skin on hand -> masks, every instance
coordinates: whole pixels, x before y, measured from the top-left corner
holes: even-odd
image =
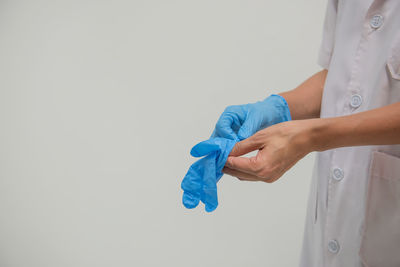
[[[308,132],[311,121],[307,120],[290,121],[274,125],[258,132],[249,138],[237,143],[228,158],[223,172],[232,176],[236,177],[241,180],[252,181],[261,181],[271,183],[277,180],[289,169],[297,162],[307,154],[312,151]],[[239,157],[257,149],[258,151],[257,155],[253,157]]]
[[[262,181],[270,183],[277,180],[299,160],[312,151],[323,151],[340,147],[374,145],[389,145],[400,144],[400,102],[395,103],[379,108],[341,117],[319,118],[323,88],[328,71],[324,70],[315,74],[295,89],[281,94],[286,100],[289,106],[293,120],[271,126],[236,144],[227,161],[223,172],[243,180],[252,181]],[[259,150],[255,157],[239,157],[255,150]]]
[[[309,132],[312,127],[309,127],[310,119],[319,117],[320,111],[322,94],[325,81],[328,71],[322,70],[313,75],[293,90],[279,94],[285,99],[288,104],[293,121],[286,122],[274,125],[258,132],[251,137],[241,142],[237,143],[230,155],[223,171],[227,174],[237,177],[242,180],[272,182],[278,179],[291,167],[299,160],[311,151]],[[250,158],[238,157],[255,150],[259,150],[257,156]]]
[[[223,172],[236,177],[242,180],[255,181],[273,182],[278,179],[299,160],[312,151],[323,151],[335,148],[353,146],[376,145],[389,145],[400,144],[400,102],[386,106],[350,115],[332,118],[297,120],[276,124],[258,132],[249,138],[237,143],[228,158]],[[254,157],[246,158],[241,156],[258,149],[258,154]]]

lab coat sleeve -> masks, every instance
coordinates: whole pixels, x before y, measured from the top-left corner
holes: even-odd
[[[318,59],[318,63],[321,67],[325,69],[329,69],[330,61],[334,50],[335,36],[336,22],[337,16],[338,0],[328,0],[326,11],[325,19],[323,29],[322,41],[319,52]]]

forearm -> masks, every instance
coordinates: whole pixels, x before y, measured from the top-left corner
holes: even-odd
[[[335,148],[351,146],[374,145],[381,145],[400,144],[400,102],[384,107],[347,116],[331,118],[317,119],[312,120],[309,133],[312,150],[317,151],[322,151]]]
[[[322,95],[326,77],[328,72],[327,70],[322,70],[309,78],[296,88],[290,91],[278,94],[284,97],[288,104],[291,114],[293,120],[303,119],[318,118],[320,114],[321,103]]]

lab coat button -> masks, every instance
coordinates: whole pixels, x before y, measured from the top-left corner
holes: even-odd
[[[350,106],[354,108],[358,108],[362,103],[362,99],[361,95],[357,94],[355,94],[351,96]]]
[[[338,168],[334,168],[333,171],[333,175],[332,175],[335,180],[339,181],[343,179],[344,175],[344,173],[342,169]]]
[[[381,15],[374,15],[370,20],[370,24],[371,28],[376,29],[380,28],[382,26],[383,22],[383,16]]]
[[[338,242],[335,240],[330,240],[328,243],[328,249],[331,253],[335,254],[339,252],[340,247]]]

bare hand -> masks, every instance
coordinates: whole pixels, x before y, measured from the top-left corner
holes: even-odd
[[[310,141],[310,131],[313,120],[301,120],[299,121],[291,121],[278,124],[271,126],[236,144],[229,156],[225,166],[223,172],[232,176],[236,177],[241,180],[252,181],[261,181],[271,183],[278,179],[297,162],[307,154],[312,151]],[[255,150],[259,150],[255,157],[239,157]]]

